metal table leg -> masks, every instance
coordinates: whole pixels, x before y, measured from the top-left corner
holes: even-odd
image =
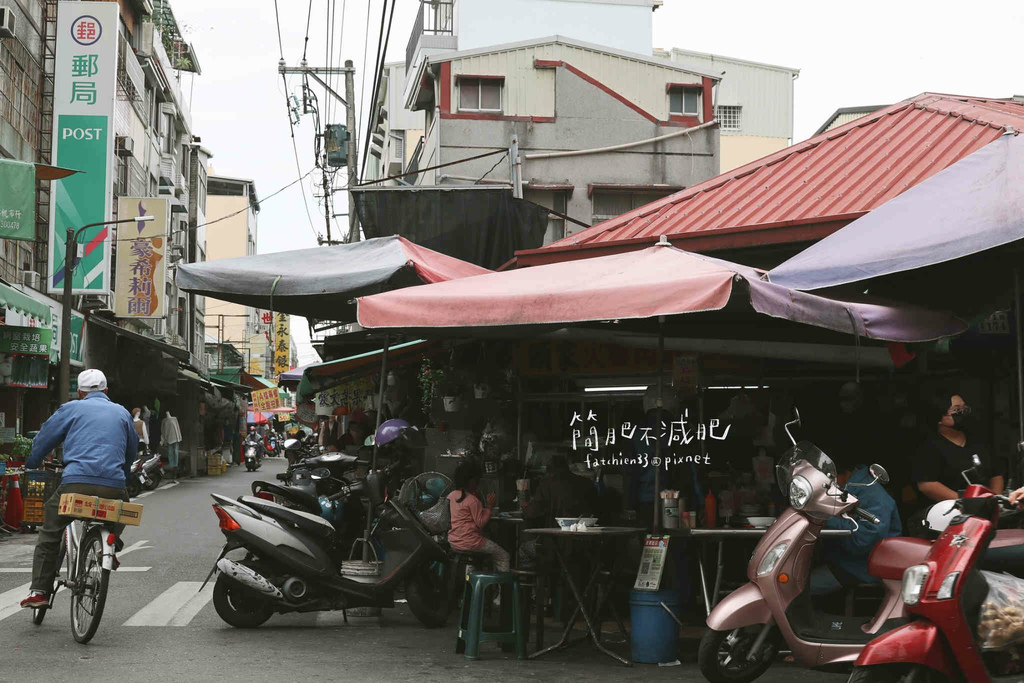
[[[717,605],[724,573],[724,563],[723,559],[724,541],[719,539],[717,553],[717,563],[714,587],[714,591],[711,597],[710,604],[711,608]]]
[[[568,641],[572,628],[575,623],[577,613],[582,615],[588,628],[588,635],[596,647],[603,653],[627,666],[633,666],[631,662],[610,651],[602,645],[597,637],[597,632],[594,626],[592,617],[587,610],[584,597],[580,592],[557,543],[554,544],[556,557],[572,593],[577,602],[577,607],[560,641],[554,645],[550,647],[530,655],[530,659],[534,659],[554,650],[561,649],[569,645]],[[590,583],[592,584],[600,568],[598,565]]]
[[[702,596],[704,600],[707,615],[710,616],[712,608],[711,599],[709,595],[705,566],[706,544],[701,543],[698,555],[698,561],[702,592]]]

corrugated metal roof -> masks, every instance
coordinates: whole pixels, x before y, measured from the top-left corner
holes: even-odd
[[[806,240],[826,235],[885,202],[999,137],[1009,127],[1024,129],[1024,102],[926,93],[877,112],[548,245],[542,249],[517,253],[520,265],[552,260],[552,250],[569,251],[604,247],[603,251],[642,247],[664,234],[683,248],[698,250]],[[778,231],[791,226],[806,226],[803,230]],[[815,227],[824,235],[807,232]]]

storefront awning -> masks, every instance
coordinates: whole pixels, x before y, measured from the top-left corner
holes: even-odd
[[[0,307],[11,309],[35,319],[43,326],[49,326],[51,322],[51,312],[49,306],[36,300],[6,284],[0,283]]]
[[[114,322],[95,316],[88,318],[88,325],[95,325],[113,332],[117,335],[150,347],[181,361],[189,362],[189,352],[151,337],[128,330],[119,326]]]
[[[956,260],[1024,238],[1024,135],[1005,134],[810,247],[769,272],[771,282],[795,289],[812,290],[837,286]],[[974,294],[973,282],[966,288]]]
[[[248,394],[251,392],[251,388],[245,385],[237,383],[211,375],[211,383],[215,386],[231,390],[236,393]]]
[[[316,393],[375,372],[379,373],[383,350],[374,351],[323,363],[307,366],[298,387],[296,402],[301,403],[306,402]],[[390,347],[388,361],[390,366],[400,365],[404,361],[417,358],[428,343],[422,339]]]
[[[354,307],[350,302],[354,297],[399,288],[482,274],[487,270],[417,245],[401,237],[391,236],[342,245],[250,256],[183,265],[177,269],[177,284],[184,290],[234,303],[321,320],[350,320],[354,318]]]
[[[501,334],[515,337],[582,323],[622,322],[621,329],[630,321],[685,314],[714,313],[713,319],[731,319],[742,335],[758,335],[759,321],[776,318],[864,338],[896,342],[930,341],[964,332],[968,325],[956,317],[919,308],[888,303],[841,301],[796,291],[765,281],[761,272],[745,266],[686,252],[665,243],[638,251],[496,273],[360,298],[358,302],[358,323],[370,329],[400,329],[415,335]],[[707,335],[707,329],[692,326],[680,331],[690,336]]]
[[[291,369],[281,374],[278,380],[278,385],[285,388],[294,389],[301,380],[306,369],[317,364],[309,364]]]

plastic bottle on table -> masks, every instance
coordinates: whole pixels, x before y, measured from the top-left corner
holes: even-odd
[[[717,501],[713,493],[710,490],[705,498],[704,506],[705,526],[708,528],[715,528],[717,525]]]

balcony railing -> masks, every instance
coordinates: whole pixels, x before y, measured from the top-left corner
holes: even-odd
[[[411,67],[419,45],[421,36],[426,35],[454,35],[454,8],[455,0],[421,0],[420,8],[409,38],[406,51],[406,68],[407,72]]]

